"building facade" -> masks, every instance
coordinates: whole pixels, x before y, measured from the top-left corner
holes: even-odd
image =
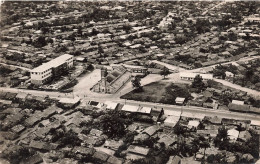
[[[68,54],[65,54],[56,58],[33,69],[30,73],[31,79],[31,83],[37,85],[41,85],[49,81],[53,78],[55,77],[59,77],[64,71],[68,71],[69,69],[73,67],[73,56]]]
[[[184,72],[180,72],[180,78],[183,80],[188,80],[193,81],[196,76],[199,75],[203,78],[202,79],[206,81],[207,80],[212,80],[213,79],[213,75],[211,74],[202,74],[196,73]]]
[[[118,67],[114,67],[112,71],[109,74],[106,69],[102,69],[101,72],[101,79],[98,83],[93,86],[92,90],[95,92],[103,93],[107,93],[111,94],[115,93],[128,82],[131,78],[131,72],[127,70],[124,66],[120,66]]]

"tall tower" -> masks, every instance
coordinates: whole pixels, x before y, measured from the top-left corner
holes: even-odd
[[[105,92],[106,94],[107,88],[106,78],[107,74],[107,69],[106,68],[102,68],[101,71],[101,81],[100,92]]]

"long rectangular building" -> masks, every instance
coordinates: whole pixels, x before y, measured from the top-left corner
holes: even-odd
[[[198,75],[200,75],[201,76],[203,80],[212,80],[213,79],[213,75],[211,74],[202,74],[198,73],[184,72],[180,72],[180,78],[183,80],[192,80],[190,81],[194,80],[194,78]]]
[[[31,83],[32,83],[36,85],[40,85],[45,83],[52,79],[53,77],[57,77],[62,73],[65,71],[69,70],[73,65],[73,56],[68,54],[64,54],[64,55],[58,57],[54,59],[35,68],[30,72],[31,78]]]

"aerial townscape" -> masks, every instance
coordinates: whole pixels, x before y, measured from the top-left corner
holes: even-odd
[[[0,164],[173,164],[229,164],[260,163],[260,1],[140,1],[4,1],[0,2],[0,112]]]

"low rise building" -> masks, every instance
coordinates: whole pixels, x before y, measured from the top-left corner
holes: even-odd
[[[184,72],[180,72],[180,78],[183,80],[192,80],[190,81],[194,80],[194,79],[197,75],[201,76],[203,80],[212,80],[213,79],[213,75],[211,74],[200,74],[196,73]]]
[[[73,65],[73,56],[68,54],[64,54],[64,55],[58,57],[46,63],[44,63],[38,67],[34,68],[30,73],[31,79],[31,83],[35,84],[36,85],[41,85],[49,81],[53,78],[55,77],[59,77],[60,75],[66,71],[68,71]]]

